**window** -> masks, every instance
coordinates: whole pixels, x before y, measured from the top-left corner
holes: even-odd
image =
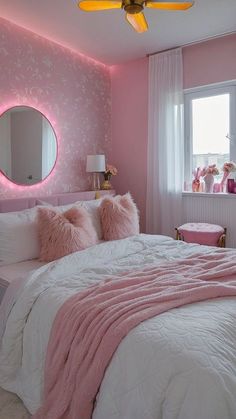
[[[190,190],[193,170],[198,167],[202,168],[211,164],[215,164],[221,172],[217,179],[220,180],[222,176],[222,167],[225,162],[231,160],[236,161],[236,84],[232,83],[227,85],[219,85],[216,87],[204,87],[185,93],[185,190]]]

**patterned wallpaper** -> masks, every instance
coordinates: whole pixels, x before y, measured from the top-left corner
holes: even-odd
[[[44,114],[51,122],[58,137],[58,159],[54,170],[50,176],[40,184],[28,187],[22,187],[15,185],[6,179],[0,173],[0,198],[6,198],[24,196],[46,195],[54,193],[89,189],[88,176],[85,171],[86,155],[104,153],[108,156],[111,150],[111,101],[110,72],[108,67],[89,58],[74,52],[15,25],[3,19],[0,19],[0,114],[12,106],[23,104],[35,107]]]

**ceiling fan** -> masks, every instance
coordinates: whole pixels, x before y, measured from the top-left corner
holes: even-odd
[[[153,0],[155,1],[147,0],[104,0],[82,0],[77,3],[79,8],[84,11],[90,12],[93,11],[98,11],[110,9],[123,9],[126,13],[126,19],[131,26],[139,33],[147,31],[148,25],[145,17],[143,13],[144,7],[155,9],[168,10],[176,11],[177,10],[183,11],[188,9],[194,5],[194,1],[186,1],[182,2],[178,1],[176,2],[172,1],[172,2]]]

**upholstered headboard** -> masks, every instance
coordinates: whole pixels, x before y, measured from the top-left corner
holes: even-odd
[[[96,191],[74,192],[57,194],[43,197],[32,197],[24,198],[6,199],[0,200],[0,213],[8,212],[19,211],[26,209],[31,208],[37,205],[37,201],[42,201],[46,202],[55,206],[60,205],[64,205],[83,200],[91,200],[103,195],[116,193],[112,190],[113,191],[102,191],[94,192]]]

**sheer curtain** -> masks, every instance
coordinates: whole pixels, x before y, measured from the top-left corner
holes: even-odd
[[[146,218],[146,228],[148,233],[162,234],[174,236],[174,228],[181,224],[182,214],[182,195],[184,148],[183,133],[183,77],[182,48],[172,50],[149,57],[149,110],[148,135],[147,189]]]

